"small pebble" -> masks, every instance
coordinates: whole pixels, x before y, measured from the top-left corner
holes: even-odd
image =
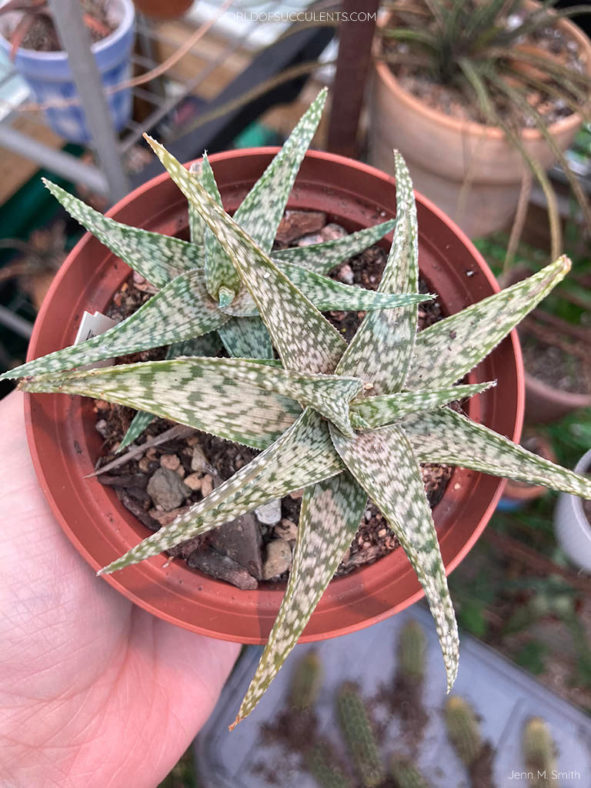
[[[260,523],[267,525],[274,525],[280,522],[281,518],[281,503],[280,499],[275,499],[255,509],[255,514]]]
[[[319,244],[323,242],[323,236],[319,233],[315,233],[302,236],[297,242],[297,247],[302,247]]]
[[[287,542],[282,539],[277,539],[268,543],[267,548],[267,553],[263,568],[263,579],[267,580],[282,574],[290,567],[292,558],[291,548]]]
[[[287,518],[283,518],[275,527],[274,531],[277,537],[286,541],[295,541],[297,538],[298,528],[297,524]]]
[[[166,526],[171,524],[179,515],[183,514],[188,510],[189,506],[183,506],[166,512],[160,511],[155,508],[149,510],[148,514],[160,523],[161,526]]]
[[[177,454],[163,454],[160,458],[160,465],[164,468],[175,471],[179,468],[180,464],[180,460]]]
[[[96,430],[105,440],[108,436],[109,431],[107,422],[105,419],[101,419],[96,422],[95,427]]]
[[[150,478],[147,485],[147,491],[157,509],[169,512],[179,507],[190,494],[190,490],[183,482],[175,472],[165,468],[159,467]]]
[[[195,472],[203,472],[209,469],[209,464],[201,447],[198,443],[194,445],[191,463],[191,470]]]
[[[184,483],[189,489],[193,491],[200,490],[202,485],[202,476],[198,473],[192,473],[184,479]]]
[[[139,460],[138,465],[139,469],[144,473],[148,473],[150,470],[150,466],[152,461],[146,456],[144,456]]]
[[[213,481],[212,477],[207,473],[201,480],[201,493],[204,498],[208,496],[212,492],[213,488]]]
[[[351,267],[348,263],[343,264],[338,273],[338,279],[343,282],[347,284],[354,284],[354,273]]]
[[[344,237],[348,235],[347,231],[341,226],[335,223],[328,223],[320,232],[323,241],[328,241],[337,240]]]

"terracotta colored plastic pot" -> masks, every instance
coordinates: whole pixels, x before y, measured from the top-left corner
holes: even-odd
[[[370,115],[369,140],[369,159],[374,166],[389,172],[392,149],[398,148],[406,159],[416,187],[457,222],[470,237],[477,237],[504,228],[514,216],[525,166],[520,153],[506,139],[502,129],[452,117],[432,108],[401,87],[387,63],[375,59]],[[556,158],[537,129],[523,129],[521,139],[530,156],[547,169]],[[583,122],[579,114],[573,114],[551,125],[549,130],[560,150],[566,150]],[[591,42],[579,28],[567,20],[560,20],[559,25],[578,45],[583,65],[591,77]],[[469,185],[463,209],[459,202],[463,184],[468,181]],[[379,56],[379,41],[376,40],[375,56]]]
[[[25,405],[30,449],[42,487],[55,514],[71,541],[95,570],[107,564],[148,534],[146,530],[121,504],[111,489],[83,476],[91,472],[100,449],[91,400],[63,395],[29,395]],[[104,579],[139,606],[166,620],[203,634],[246,643],[262,643],[269,633],[283,596],[283,586],[245,592],[192,571],[179,562],[168,563],[162,554]],[[379,561],[331,583],[304,632],[304,641],[328,638],[364,627],[402,610],[423,596],[419,583],[401,549]],[[307,154],[288,204],[293,209],[325,210],[332,219],[352,231],[375,224],[394,214],[395,180],[366,165],[334,155],[314,152]],[[87,233],[70,254],[56,278],[36,322],[29,353],[31,359],[72,343],[83,310],[103,310],[129,269]],[[428,201],[417,195],[421,270],[432,291],[438,292],[446,313],[454,312],[499,290],[495,280],[481,256],[453,223]],[[446,571],[451,571],[471,549],[494,511],[505,482],[467,470],[456,470],[435,515]],[[519,440],[524,400],[521,354],[516,334],[506,339],[470,377],[472,381],[498,380],[498,386],[471,401],[469,414],[505,435]],[[111,210],[110,215],[125,223],[168,234],[186,233],[187,223],[186,202],[166,173],[134,191]],[[216,154],[211,160],[227,211],[234,210],[277,149],[265,148]]]

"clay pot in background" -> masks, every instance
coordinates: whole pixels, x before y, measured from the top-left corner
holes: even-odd
[[[369,121],[369,161],[373,165],[388,172],[393,148],[399,149],[407,161],[416,188],[456,221],[470,237],[477,237],[505,228],[515,215],[525,165],[519,152],[506,139],[502,129],[451,117],[427,105],[402,88],[387,63],[375,59]],[[523,129],[521,139],[530,156],[547,169],[556,159],[537,129]],[[561,151],[568,147],[582,123],[581,115],[573,114],[550,125],[549,130]],[[578,43],[582,60],[591,78],[591,42],[577,26],[567,20],[560,20],[558,24]],[[468,178],[470,183],[464,210],[459,213],[458,202],[463,185]],[[379,52],[379,38],[374,51],[377,59]]]

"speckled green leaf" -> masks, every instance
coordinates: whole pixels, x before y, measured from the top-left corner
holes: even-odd
[[[314,305],[320,311],[338,310],[343,311],[369,311],[398,308],[415,304],[430,300],[432,296],[415,293],[398,294],[394,293],[383,293],[335,281],[324,276],[307,270],[297,265],[285,264],[280,268],[298,288]]]
[[[338,567],[356,532],[366,505],[367,496],[347,472],[307,489],[303,497],[295,552],[286,592],[263,654],[234,723],[238,723],[254,709],[296,643]]]
[[[275,265],[189,175],[186,169],[159,144],[147,136],[148,141],[175,182],[203,217],[226,251],[230,256],[244,283],[252,295],[272,338],[273,343],[286,367],[314,372],[332,372],[345,347],[344,341],[338,333]]]
[[[54,352],[9,371],[0,377],[12,378],[58,371],[172,343],[198,336],[216,329],[229,319],[220,312],[210,298],[205,288],[202,270],[196,269],[176,278],[129,317],[104,333],[76,345]]]
[[[560,491],[591,499],[591,480],[544,459],[515,444],[507,438],[449,409],[444,408],[430,413],[407,417],[401,424],[413,448],[418,461],[455,465],[532,484],[538,484]]]
[[[189,228],[190,238],[191,243],[199,247],[204,261],[204,241],[206,225],[199,213],[195,211],[189,203],[188,206]],[[189,171],[191,176],[200,181],[201,175],[201,160],[190,164]]]
[[[212,332],[198,338],[172,344],[168,349],[166,358],[171,359],[183,356],[215,356],[221,348],[221,344],[216,333]],[[133,418],[127,431],[119,445],[116,452],[121,452],[140,437],[155,417],[144,411],[138,411]]]
[[[199,359],[184,358],[178,359],[129,364],[91,370],[43,375],[26,379],[20,384],[24,390],[32,392],[61,392],[90,396],[137,409],[258,449],[265,448],[293,423],[302,411],[294,399],[286,394],[290,381],[281,368],[265,368],[255,362],[248,363],[233,359]],[[282,392],[272,391],[280,387]]]
[[[383,513],[410,561],[424,590],[436,627],[445,663],[448,691],[453,685],[457,674],[459,655],[459,642],[456,622],[431,511],[426,497],[419,466],[408,440],[402,430],[393,425],[376,431],[362,433],[352,440],[345,438],[331,427],[331,436],[335,446],[350,472]]]
[[[496,381],[479,384],[472,384],[453,386],[441,389],[424,390],[413,392],[401,392],[391,395],[380,395],[363,399],[351,405],[351,421],[354,427],[360,429],[378,428],[389,424],[409,414],[423,412],[439,408],[451,402],[463,399],[485,391],[496,384]]]
[[[393,229],[395,224],[393,219],[365,229],[338,239],[316,244],[279,250],[272,252],[272,258],[278,263],[294,264],[319,274],[327,274],[340,263],[358,254],[374,244]]]
[[[203,248],[176,238],[125,225],[108,218],[65,191],[50,181],[43,179],[44,184],[68,212],[76,220],[117,256],[156,287],[163,287],[180,274],[195,268],[202,267],[204,263]]]
[[[273,359],[273,349],[269,333],[261,319],[257,316],[249,317],[233,317],[226,323],[218,329],[219,335],[229,355],[235,357],[269,359]]]
[[[280,264],[280,269],[310,302],[320,311],[372,311],[380,309],[390,309],[431,300],[432,296],[420,294],[398,294],[382,293],[338,282],[293,264]],[[248,295],[241,294],[232,304],[221,310],[230,315],[257,315],[258,311],[254,300]]]
[[[403,388],[415,339],[418,312],[415,304],[396,311],[382,311],[370,313],[366,316],[338,366],[337,371],[358,376],[372,383],[376,394],[390,394]],[[395,151],[397,215],[393,242],[379,288],[380,293],[418,293],[418,239],[416,209],[411,178],[402,156]]]
[[[228,255],[210,230],[206,229],[204,236],[205,248],[205,276],[206,286],[211,296],[218,303],[220,287],[224,287],[236,294],[240,287],[240,279]],[[206,154],[203,154],[199,181],[207,193],[218,205],[222,207],[222,200],[216,183],[214,174]]]
[[[154,415],[145,411],[138,411],[133,418],[126,432],[117,449],[117,454],[130,446],[133,443],[141,436],[154,419]]]
[[[279,152],[245,198],[235,213],[234,219],[265,253],[270,253],[281,220],[298,171],[318,125],[326,99],[327,90],[323,89],[302,117]]]
[[[420,332],[417,336],[411,367],[405,387],[412,389],[447,386],[460,379],[494,349],[498,344],[564,277],[570,269],[571,263],[567,256],[563,256],[532,276],[449,317]]]
[[[358,379],[333,376],[311,375],[287,371],[278,365],[241,359],[205,358],[182,358],[115,366],[92,370],[36,376],[25,380],[21,386],[27,391],[81,394],[138,409],[256,448],[264,448],[295,420],[300,410],[293,401],[312,407],[330,419],[344,434],[352,434],[349,418],[349,402],[360,390],[362,383]],[[279,396],[267,396],[268,391]]]
[[[258,315],[258,311],[247,290],[242,287],[241,302],[248,302],[252,309],[245,318],[240,317],[232,319],[218,329],[218,333],[229,355],[234,357],[272,359],[273,351],[271,339],[265,326]],[[204,235],[205,243],[205,261],[206,284],[211,295],[219,304],[220,288],[225,289],[236,295],[240,291],[241,283],[237,273],[230,259],[212,232],[207,227]],[[221,206],[222,201],[209,160],[204,154],[200,181],[210,196]],[[245,314],[239,310],[223,309],[228,314]]]
[[[150,536],[123,556],[104,568],[99,574],[113,572],[157,554],[197,535],[291,492],[327,479],[341,472],[343,466],[331,442],[326,423],[319,415],[307,409],[298,420],[278,440],[222,484],[214,489],[212,493],[174,521],[171,525]]]

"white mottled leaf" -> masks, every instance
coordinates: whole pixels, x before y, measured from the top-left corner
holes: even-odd
[[[166,358],[171,359],[183,356],[215,356],[222,347],[216,332],[211,332],[198,338],[172,344],[168,350]],[[133,418],[127,431],[117,449],[118,454],[138,439],[153,420],[155,416],[144,411],[138,411]]]
[[[233,726],[249,715],[261,698],[296,643],[337,569],[357,530],[366,505],[367,496],[351,476],[346,472],[307,489],[303,495],[296,547],[286,592],[263,654]]]
[[[196,269],[176,278],[129,317],[104,333],[78,344],[52,353],[4,373],[0,378],[12,378],[54,372],[161,346],[196,337],[216,329],[230,318],[219,311],[205,289],[203,271]]]
[[[532,484],[538,484],[560,491],[591,499],[591,480],[544,459],[480,424],[476,423],[449,409],[444,408],[430,413],[407,417],[400,425],[409,439],[419,462],[429,462],[455,465]]]
[[[168,236],[129,226],[108,218],[48,180],[42,179],[45,185],[72,217],[116,255],[156,287],[163,287],[179,275],[192,269],[202,267],[204,263],[202,247]]]
[[[433,296],[415,293],[409,294],[382,293],[335,281],[327,277],[307,270],[297,265],[281,264],[280,268],[307,299],[320,311],[370,311],[397,308],[430,300]],[[253,316],[259,314],[254,300],[248,295],[242,293],[228,306],[221,310],[228,315]]]
[[[256,448],[264,448],[295,420],[301,410],[294,401],[317,410],[346,434],[352,434],[349,418],[349,402],[360,390],[362,382],[353,378],[304,374],[286,371],[282,367],[253,360],[214,358],[182,358],[123,365],[66,373],[62,372],[28,378],[21,384],[25,390],[39,392],[61,392],[90,396],[145,411]]]
[[[429,411],[438,408],[455,401],[481,393],[496,385],[496,381],[477,384],[472,384],[453,386],[441,389],[424,390],[412,392],[401,392],[391,395],[380,395],[373,397],[367,397],[351,404],[351,421],[354,427],[361,429],[379,428],[389,424],[409,414]]]
[[[232,260],[242,280],[252,295],[272,338],[273,342],[286,367],[314,372],[332,372],[345,347],[344,341],[338,333],[275,265],[189,175],[186,169],[159,144],[146,135],[147,140],[166,168],[174,181],[201,214]]]
[[[326,100],[327,90],[323,89],[302,117],[280,150],[240,205],[235,214],[234,219],[265,253],[270,253],[281,220],[298,171],[318,125]]]
[[[204,262],[204,241],[206,225],[199,213],[195,211],[189,203],[188,209],[190,240],[192,244],[200,248],[200,252]],[[201,161],[197,161],[190,165],[189,171],[192,177],[200,181],[201,173]]]
[[[314,305],[320,311],[338,310],[343,311],[369,311],[398,308],[415,304],[430,300],[433,296],[416,293],[383,293],[335,281],[322,275],[307,270],[299,266],[284,264],[280,268],[298,288]]]
[[[226,349],[230,356],[243,358],[273,359],[273,349],[269,333],[261,319],[257,316],[247,316],[245,317],[233,317],[226,323],[218,329],[218,333]]]
[[[294,264],[319,274],[327,274],[340,263],[358,254],[379,241],[382,237],[391,231],[395,225],[394,219],[372,227],[352,233],[342,238],[322,243],[273,251],[271,256],[277,264]]]
[[[449,385],[460,379],[492,351],[498,344],[564,277],[570,269],[571,263],[567,256],[563,256],[532,276],[453,315],[420,332],[417,336],[413,357],[406,384],[409,389],[428,388],[433,385],[440,387]]]
[[[119,453],[127,448],[141,436],[154,419],[154,415],[145,411],[138,411],[134,416],[127,430],[116,451]]]
[[[373,384],[376,394],[393,393],[403,388],[415,339],[418,312],[415,304],[394,312],[388,311],[370,312],[364,319],[337,368],[337,371],[355,375]],[[379,292],[394,293],[418,293],[418,239],[416,209],[411,178],[402,156],[395,151],[397,215],[393,242],[379,288]]]
[[[20,387],[29,392],[61,392],[93,397],[141,410],[257,449],[265,448],[297,419],[302,410],[292,396],[272,390],[272,378],[284,392],[288,390],[287,378],[281,379],[283,369],[264,368],[255,362],[246,363],[233,359],[200,359],[182,358],[178,359],[120,365],[105,368],[36,376],[23,380]],[[266,385],[256,383],[264,376]]]
[[[343,468],[341,461],[332,445],[326,424],[319,415],[307,409],[296,422],[279,439],[230,478],[214,489],[212,493],[176,519],[173,523],[147,538],[135,547],[103,569],[99,574],[113,572],[157,554],[201,533],[205,533],[213,528],[271,501],[340,473]]]
[[[401,429],[393,425],[377,431],[362,433],[352,440],[344,437],[331,428],[333,443],[350,472],[382,512],[399,541],[413,567],[424,590],[436,627],[445,663],[448,691],[453,685],[457,674],[459,655],[459,642],[456,622],[434,524],[421,477],[420,469],[409,442]]]
[[[204,234],[205,252],[205,276],[206,286],[212,298],[219,303],[220,293],[220,288],[225,288],[236,294],[241,284],[239,277],[228,255],[210,230],[206,229]],[[204,154],[201,166],[200,183],[208,194],[218,205],[222,207],[222,200],[216,183],[214,174],[206,154]]]

